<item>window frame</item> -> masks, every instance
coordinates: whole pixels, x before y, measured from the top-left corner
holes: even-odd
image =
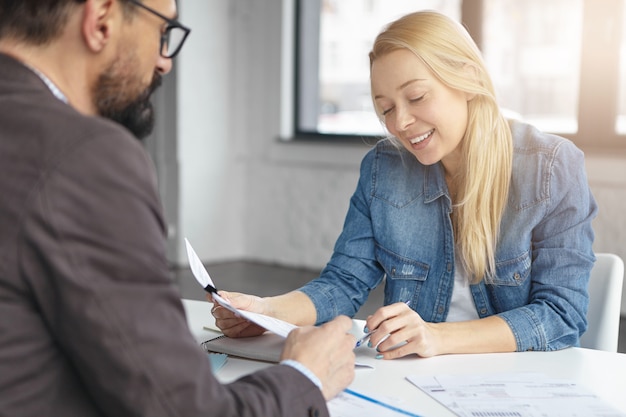
[[[611,151],[626,150],[626,134],[619,134],[616,129],[620,75],[620,50],[622,38],[622,30],[626,30],[626,21],[623,17],[623,10],[626,6],[626,0],[583,0],[583,18],[578,110],[577,114],[578,128],[576,133],[549,132],[569,139],[584,150],[607,152]],[[303,52],[300,47],[303,25],[300,20],[303,1],[311,8],[313,3],[319,5],[321,0],[291,0],[295,6],[292,8],[294,41],[292,55],[293,79],[290,115],[292,126],[288,140],[295,142],[350,144],[373,144],[382,137],[360,134],[336,134],[302,130],[300,126],[300,95],[299,86],[303,76],[301,59]],[[478,46],[482,50],[483,0],[462,0],[461,5],[461,14],[463,23]],[[318,81],[319,65],[307,65],[308,77],[312,77],[312,72]],[[308,51],[307,64],[316,59],[319,44]],[[602,69],[601,77],[598,74],[598,68]]]
[[[307,9],[313,9],[320,10],[320,4],[321,0],[293,0],[295,4],[294,11],[294,35],[295,39],[294,48],[293,66],[294,70],[293,85],[293,111],[291,116],[293,119],[293,141],[351,144],[362,144],[364,141],[371,142],[381,139],[375,136],[358,134],[343,134],[323,133],[316,131],[301,130],[300,125],[300,81],[304,78],[310,81],[306,83],[309,87],[314,84],[319,90],[319,72],[318,57],[319,43],[313,48],[303,51],[300,47],[302,39],[302,31],[303,23],[301,20],[303,5],[306,4]],[[313,73],[306,77],[302,77],[301,67]],[[311,39],[319,40],[319,31],[317,36],[310,36]],[[314,65],[302,65],[302,61],[306,62]],[[307,52],[309,53],[304,57],[301,55]],[[311,30],[315,30],[314,26]]]

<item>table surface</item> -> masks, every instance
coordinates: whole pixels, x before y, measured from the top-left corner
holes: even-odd
[[[620,411],[626,413],[626,354],[579,348],[571,348],[550,352],[527,352],[484,354],[443,355],[430,358],[409,357],[393,360],[375,360],[376,351],[363,347],[356,350],[357,362],[372,365],[375,369],[357,368],[355,378],[349,388],[367,395],[374,395],[379,399],[393,401],[396,406],[424,416],[455,416],[455,415],[405,379],[409,375],[476,374],[530,372],[542,373],[550,377],[569,379],[581,384]],[[183,300],[190,330],[199,343],[215,336],[217,332],[203,328],[215,324],[209,310],[213,304],[203,301]],[[231,357],[223,368],[218,371],[217,376],[222,383],[232,382],[241,376],[272,365],[271,364]],[[355,329],[362,328],[363,320],[355,320]]]

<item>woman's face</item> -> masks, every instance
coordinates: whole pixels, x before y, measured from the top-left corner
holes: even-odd
[[[465,133],[468,121],[468,98],[466,93],[445,86],[432,73],[413,53],[405,49],[400,49],[378,58],[373,62],[371,69],[371,84],[375,105],[389,132],[400,140],[404,147],[410,152],[424,165],[430,165],[442,161],[447,173],[454,175],[460,158],[460,143]]]

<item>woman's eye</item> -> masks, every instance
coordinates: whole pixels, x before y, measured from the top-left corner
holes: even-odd
[[[425,94],[424,94],[420,96],[415,98],[410,99],[408,100],[412,103],[418,102],[422,100],[424,98]]]
[[[385,110],[384,108],[382,111],[382,116],[385,116],[390,113],[393,109],[393,107],[390,108]]]

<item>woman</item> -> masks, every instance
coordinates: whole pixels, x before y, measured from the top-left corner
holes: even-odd
[[[376,39],[370,56],[371,90],[376,111],[392,137],[379,142],[362,160],[360,179],[334,252],[320,276],[295,292],[263,299],[243,294],[225,293],[235,306],[274,316],[300,325],[322,323],[340,314],[353,316],[372,290],[385,279],[385,305],[367,318],[365,331],[375,329],[368,343],[379,351],[378,358],[390,359],[412,354],[424,357],[452,353],[506,352],[532,350],[554,350],[576,345],[586,328],[587,286],[594,260],[591,222],[598,209],[588,187],[582,153],[568,140],[544,133],[520,122],[507,122],[497,105],[493,87],[477,46],[460,24],[436,12],[416,12],[391,23]],[[263,330],[232,315],[219,306],[213,310],[217,324],[228,336],[237,337],[259,334]]]

